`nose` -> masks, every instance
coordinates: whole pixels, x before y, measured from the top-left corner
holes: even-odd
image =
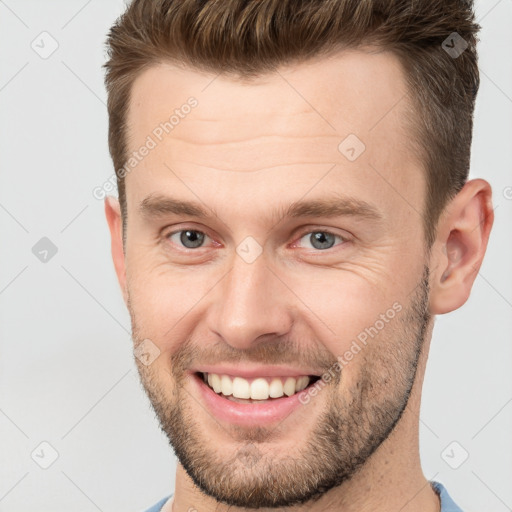
[[[292,308],[289,302],[293,296],[286,286],[271,268],[267,264],[266,259],[262,253],[255,261],[249,263],[237,255],[234,256],[232,267],[230,271],[215,289],[215,295],[209,308],[208,321],[209,329],[216,334],[226,343],[237,349],[248,349],[264,339],[281,336],[289,332],[293,323]]]

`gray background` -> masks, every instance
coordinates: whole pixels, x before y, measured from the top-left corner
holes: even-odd
[[[107,118],[101,64],[105,61],[104,41],[108,28],[124,7],[122,0],[0,0],[0,219],[1,241],[0,292],[0,511],[124,511],[144,509],[174,489],[175,458],[156,421],[140,385],[132,358],[129,319],[115,278],[102,202],[94,198],[91,191],[113,175],[107,147]],[[468,302],[458,311],[438,317],[425,381],[421,415],[421,455],[425,477],[443,482],[464,511],[504,512],[512,508],[512,379],[510,372],[512,349],[512,199],[512,102],[512,0],[477,1],[477,14],[482,27],[480,49],[481,86],[476,111],[471,177],[483,177],[493,185],[496,219],[487,255]],[[42,261],[33,252],[44,236],[51,240],[58,252]],[[59,457],[46,470],[39,466],[52,462],[52,449]],[[51,56],[44,55],[58,42],[58,47]]]

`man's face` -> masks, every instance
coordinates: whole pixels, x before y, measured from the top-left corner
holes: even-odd
[[[389,54],[347,51],[330,58],[289,68],[247,84],[163,65],[148,69],[135,81],[128,118],[130,153],[151,145],[147,154],[126,177],[127,217],[125,266],[127,295],[135,342],[158,347],[160,354],[149,366],[137,360],[140,376],[161,424],[187,473],[203,492],[232,506],[286,506],[308,501],[348,479],[386,439],[406,407],[428,321],[428,271],[422,226],[426,187],[424,173],[413,152],[404,118],[407,104],[405,79],[396,58]],[[267,402],[232,401],[210,389],[197,372],[222,374],[265,378],[317,375],[330,371],[331,377],[290,397],[274,398]],[[171,208],[171,200],[194,203],[211,216],[205,217]],[[312,203],[289,216],[289,208],[304,202]],[[171,128],[162,134],[162,125],[175,113]],[[337,212],[324,209],[337,204]]]

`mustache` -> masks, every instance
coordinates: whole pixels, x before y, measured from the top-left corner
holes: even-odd
[[[310,338],[305,345],[289,339],[278,339],[274,336],[268,341],[261,341],[246,349],[238,349],[224,342],[219,341],[211,345],[206,345],[190,340],[186,340],[171,357],[172,368],[179,373],[185,372],[194,365],[201,364],[208,365],[231,364],[238,364],[242,363],[253,364],[306,366],[326,370],[337,362],[337,357],[328,351],[319,343],[311,343]]]

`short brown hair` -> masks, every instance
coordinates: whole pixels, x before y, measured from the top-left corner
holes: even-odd
[[[479,25],[474,21],[473,0],[134,0],[109,30],[107,42],[109,60],[105,63],[109,122],[109,149],[116,171],[124,234],[126,218],[125,176],[118,173],[127,160],[126,119],[132,85],[136,77],[148,66],[166,61],[197,70],[228,74],[243,80],[276,70],[281,65],[304,61],[340,49],[374,45],[394,53],[403,65],[416,114],[410,141],[417,147],[427,174],[426,210],[423,215],[426,244],[430,248],[434,239],[438,219],[445,205],[466,183],[469,171],[474,106],[479,84],[476,45]],[[453,53],[449,48],[462,49],[462,54]]]

